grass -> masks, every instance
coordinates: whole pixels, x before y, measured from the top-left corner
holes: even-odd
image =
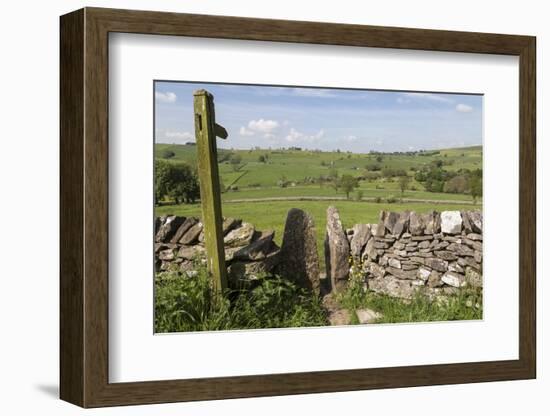
[[[266,276],[253,288],[228,291],[221,296],[213,296],[208,275],[204,267],[197,267],[198,274],[192,278],[176,272],[168,272],[158,273],[155,278],[155,333],[208,331],[240,329],[253,329],[328,326],[328,312],[324,309],[320,298],[308,291],[299,288],[289,281],[277,276]],[[482,296],[480,291],[469,288],[463,289],[456,295],[448,296],[445,301],[433,301],[420,291],[412,300],[407,301],[363,290],[362,285],[354,284],[353,277],[349,288],[337,296],[340,306],[349,310],[352,317],[352,324],[359,323],[355,313],[357,309],[367,308],[380,312],[383,316],[375,323],[398,323],[482,319]]]
[[[352,322],[358,323],[355,313],[357,309],[367,308],[381,313],[382,317],[375,323],[403,323],[462,320],[478,320],[483,318],[482,298],[481,291],[473,289],[463,288],[455,295],[448,295],[444,301],[432,301],[423,291],[418,291],[415,297],[409,301],[367,291],[359,295],[345,293],[340,300],[341,305],[350,311],[352,315]]]
[[[479,320],[483,318],[482,289],[467,286],[460,289],[458,293],[438,298],[430,298],[426,290],[422,288],[416,292],[415,296],[409,300],[391,297],[364,289],[362,270],[352,265],[348,288],[337,296],[338,303],[350,312],[352,323],[359,323],[355,310],[367,308],[382,314],[381,318],[377,319],[375,323],[402,323],[463,320]]]
[[[198,275],[190,278],[176,272],[157,273],[155,280],[155,333],[223,330],[323,326],[328,324],[326,311],[322,308],[321,301],[317,296],[297,287],[292,283],[276,276],[272,277],[265,276],[255,288],[228,291],[220,296],[212,296],[209,278],[204,268],[198,268]]]

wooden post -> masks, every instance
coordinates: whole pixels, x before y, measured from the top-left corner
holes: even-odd
[[[222,226],[223,220],[222,216],[217,155],[216,134],[224,139],[228,136],[225,129],[215,123],[215,114],[212,94],[204,90],[196,90],[194,96],[195,131],[197,150],[197,159],[203,222],[208,269],[213,279],[213,288],[215,292],[221,292],[227,288],[227,272],[225,262],[225,257]]]

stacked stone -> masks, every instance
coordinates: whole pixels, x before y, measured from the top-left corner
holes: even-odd
[[[255,280],[260,274],[272,272],[278,263],[280,250],[273,240],[274,231],[257,231],[252,224],[233,218],[225,218],[222,226],[224,238],[225,258],[230,283],[237,283],[243,280]],[[203,225],[197,217],[164,216],[155,218],[155,271],[179,271],[184,272],[191,276],[195,274],[196,262],[206,264]]]
[[[373,291],[401,298],[411,298],[419,288],[425,288],[429,294],[452,294],[467,285],[482,287],[482,213],[478,211],[445,211],[440,214],[434,211],[424,214],[406,211],[400,213],[381,211],[378,224],[359,224],[347,231],[352,256],[365,270],[367,287]]]

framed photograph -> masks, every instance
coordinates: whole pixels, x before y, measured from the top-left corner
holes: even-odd
[[[61,399],[85,407],[93,407],[524,379],[536,378],[535,287],[536,207],[535,150],[535,37],[92,8],[84,8],[61,17],[61,191],[60,346]]]

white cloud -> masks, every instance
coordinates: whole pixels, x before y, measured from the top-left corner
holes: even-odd
[[[324,137],[324,129],[319,130],[316,134],[312,135],[307,135],[301,132],[300,132],[293,128],[291,128],[288,135],[286,136],[285,140],[292,143],[301,142],[307,142],[311,143]]]
[[[408,92],[406,93],[402,93],[402,96],[409,98],[417,99],[421,99],[431,101],[439,102],[443,103],[452,104],[454,103],[454,100],[450,98],[440,94],[428,93],[412,92]]]
[[[155,92],[155,99],[160,102],[163,103],[172,103],[176,102],[177,98],[176,94],[172,92],[164,92],[166,93],[160,92]]]
[[[401,96],[397,98],[397,103],[400,104],[405,104],[410,102],[411,100],[407,98]]]
[[[344,140],[348,142],[353,142],[357,140],[358,139],[357,136],[354,135],[350,135],[344,138]]]
[[[336,95],[330,91],[325,89],[305,88],[293,88],[292,90],[292,94],[296,96],[309,97],[319,97],[326,98],[335,97]]]
[[[460,103],[456,105],[456,111],[463,113],[469,113],[473,111],[473,107],[470,106],[465,104]]]
[[[239,131],[239,132],[241,136],[253,136],[255,133],[252,131],[243,126],[242,125]]]
[[[252,131],[266,134],[271,133],[279,127],[279,122],[272,120],[264,120],[263,118],[258,120],[251,120],[248,124],[248,129]]]

